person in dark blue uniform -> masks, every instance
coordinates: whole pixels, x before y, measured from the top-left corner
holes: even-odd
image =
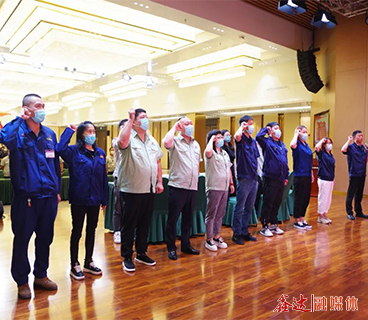
[[[367,150],[363,143],[364,136],[361,130],[355,130],[344,145],[341,150],[343,154],[347,155],[347,158],[349,170],[349,185],[347,193],[346,202],[346,206],[347,218],[350,220],[356,220],[353,212],[352,203],[354,198],[354,206],[356,217],[368,219],[367,215],[363,213],[361,203],[365,184],[367,160]]]
[[[261,214],[261,218],[262,228],[260,232],[263,236],[270,237],[274,234],[281,235],[285,232],[278,226],[278,221],[277,217],[279,208],[281,204],[283,195],[284,187],[288,182],[289,171],[287,155],[287,150],[284,143],[280,140],[282,133],[277,122],[269,122],[266,127],[261,129],[257,135],[256,139],[262,149],[264,158],[263,175],[263,188],[264,193],[263,198],[263,204]]]
[[[70,246],[71,268],[70,275],[75,279],[80,280],[84,279],[84,272],[96,275],[102,274],[102,270],[95,265],[92,258],[93,254],[95,238],[95,230],[97,226],[100,207],[105,210],[108,199],[108,181],[106,169],[106,156],[104,151],[96,145],[95,125],[89,121],[84,121],[77,128],[74,124],[67,127],[61,136],[59,144],[57,146],[57,151],[68,165],[69,169],[70,179],[68,193],[69,201],[71,205],[72,223],[73,227],[71,235]],[[83,272],[80,266],[78,259],[78,255],[79,241],[81,237],[85,216],[87,216],[87,222],[85,244],[85,258]],[[76,144],[69,146],[70,140],[76,130],[77,131]]]
[[[23,99],[21,116],[16,118],[4,126],[0,133],[0,142],[7,146],[10,151],[10,166],[11,178],[14,194],[11,207],[12,230],[14,234],[13,249],[11,268],[11,273],[18,286],[18,297],[24,299],[31,299],[31,292],[28,283],[28,276],[31,270],[28,258],[28,245],[34,231],[36,235],[35,244],[35,258],[33,274],[35,278],[33,287],[48,290],[57,290],[57,285],[47,277],[47,271],[49,264],[49,253],[54,234],[54,222],[56,217],[60,191],[61,177],[59,158],[55,151],[57,140],[54,132],[41,124],[45,118],[45,106],[41,96],[34,94],[28,94]]]
[[[305,215],[309,204],[311,192],[311,186],[314,181],[314,176],[312,171],[313,153],[307,142],[308,136],[307,127],[301,125],[296,128],[294,136],[290,144],[292,150],[294,175],[294,188],[295,192],[294,205],[294,216],[295,220],[294,227],[301,230],[311,230],[312,226],[305,221]]]

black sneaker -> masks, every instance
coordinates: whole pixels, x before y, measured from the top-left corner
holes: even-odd
[[[301,230],[306,230],[306,228],[304,224],[302,223],[304,222],[296,222],[295,224],[294,222],[294,227]]]
[[[135,271],[135,267],[134,263],[133,263],[131,258],[125,258],[123,262],[123,269],[124,271],[133,272]]]
[[[348,214],[347,217],[348,220],[355,220],[355,218],[353,214]]]
[[[242,235],[242,238],[246,241],[256,241],[258,240],[249,233],[245,235]]]
[[[135,258],[135,262],[141,263],[149,266],[153,266],[157,264],[156,263],[153,259],[149,258],[146,254],[137,254]]]
[[[241,236],[237,235],[233,235],[232,240],[235,243],[239,245],[244,245],[245,243],[244,239]]]
[[[84,273],[83,273],[81,268],[79,264],[77,262],[74,267],[71,268],[70,273],[70,274],[74,279],[79,280],[83,280],[84,278]]]
[[[96,275],[100,275],[102,274],[102,270],[100,268],[96,267],[96,266],[93,261],[90,261],[89,264],[85,264],[84,267],[83,271],[87,273],[90,273]]]
[[[363,219],[368,219],[368,216],[366,214],[362,213],[356,213],[356,217],[365,218]]]

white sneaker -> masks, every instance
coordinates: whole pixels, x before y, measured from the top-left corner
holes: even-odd
[[[274,224],[276,225],[271,225],[269,229],[272,233],[279,235],[284,234],[284,231],[277,226],[279,225]]]
[[[121,233],[120,231],[116,231],[113,236],[114,238],[114,243],[121,243]]]
[[[226,249],[228,246],[223,240],[221,237],[217,239],[215,237],[213,240],[214,244],[219,248]]]
[[[302,220],[303,226],[304,224],[305,229],[310,230],[312,229],[312,226],[307,223],[308,222],[304,220],[303,222]]]
[[[213,240],[206,240],[205,246],[208,250],[213,251],[217,251],[218,249]]]
[[[273,235],[271,231],[270,231],[268,227],[264,227],[266,228],[262,228],[260,232],[261,234],[262,235],[266,237],[273,237]]]
[[[320,223],[324,224],[328,224],[330,223],[329,219],[327,219],[323,216],[319,215],[317,222]]]
[[[324,215],[324,218],[330,223],[332,223],[332,220],[327,217],[327,215]]]

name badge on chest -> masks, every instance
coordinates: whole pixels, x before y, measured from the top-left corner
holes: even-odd
[[[55,158],[55,151],[53,150],[47,149],[46,151],[45,149],[45,154],[46,158]]]

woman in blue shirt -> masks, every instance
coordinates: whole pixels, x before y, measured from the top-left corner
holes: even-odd
[[[294,227],[303,230],[309,230],[313,227],[307,223],[304,218],[309,204],[311,191],[311,185],[314,181],[314,177],[312,171],[313,153],[306,141],[308,138],[307,128],[302,125],[297,127],[293,138],[290,145],[292,150],[294,177],[294,188],[295,192],[294,205],[294,216],[295,220]]]
[[[85,279],[78,260],[78,249],[84,222],[85,216],[87,216],[87,222],[85,242],[85,259],[83,271],[97,276],[103,273],[94,263],[92,258],[95,239],[95,230],[97,226],[100,207],[104,210],[106,207],[108,199],[108,182],[106,168],[106,157],[104,151],[95,145],[96,137],[94,123],[86,121],[81,123],[78,127],[71,125],[65,129],[57,146],[57,151],[68,165],[70,177],[68,194],[71,205],[72,223],[73,227],[71,235],[70,245],[71,267],[70,275],[77,280]],[[77,131],[76,144],[69,146],[69,142],[75,131]]]
[[[317,222],[319,223],[328,224],[332,222],[327,216],[327,213],[330,207],[332,198],[332,192],[334,187],[335,169],[335,160],[333,155],[331,152],[333,144],[331,138],[327,137],[320,140],[315,147],[316,152],[318,160],[318,184],[319,188],[318,199],[318,209],[319,217]]]

